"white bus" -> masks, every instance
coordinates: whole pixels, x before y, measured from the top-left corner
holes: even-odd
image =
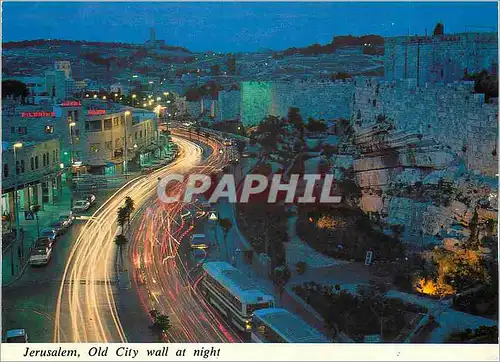
[[[203,263],[204,276],[200,284],[200,290],[210,304],[216,308],[226,317],[228,321],[234,325],[242,332],[250,332],[251,326],[251,319],[255,310],[266,308],[274,307],[274,297],[260,290],[258,285],[227,262],[214,261]]]
[[[329,343],[330,341],[323,335],[303,320],[297,316],[284,309],[278,308],[267,308],[255,311],[252,321],[251,340],[257,343]]]

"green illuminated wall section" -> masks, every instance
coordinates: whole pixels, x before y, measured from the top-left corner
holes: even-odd
[[[274,88],[272,82],[257,82],[241,82],[241,101],[240,116],[241,120],[244,125],[255,125],[261,122],[263,118],[273,113],[273,92]]]

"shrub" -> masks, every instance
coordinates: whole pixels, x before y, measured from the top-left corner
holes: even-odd
[[[307,269],[307,263],[303,261],[300,261],[296,263],[296,270],[299,275],[304,275]]]

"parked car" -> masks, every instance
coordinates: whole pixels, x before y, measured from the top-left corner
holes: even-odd
[[[61,220],[57,220],[50,223],[49,226],[51,228],[55,231],[57,237],[63,234],[65,230],[64,224]]]
[[[64,227],[67,228],[72,225],[74,218],[72,211],[70,211],[66,213],[60,214],[59,219],[63,224]]]
[[[89,195],[85,195],[84,199],[88,201],[90,205],[90,206],[94,205],[94,204],[96,200],[96,196],[93,194],[87,194]]]
[[[79,213],[87,211],[90,207],[90,204],[88,200],[80,200],[76,201],[72,209],[73,212],[75,213]]]
[[[223,142],[224,146],[232,146],[232,142],[229,138],[225,138]]]
[[[28,335],[25,329],[21,328],[19,329],[12,329],[6,330],[5,335],[5,343],[28,343]]]
[[[50,261],[52,253],[52,248],[44,247],[33,248],[30,254],[29,260],[29,264],[32,265],[46,265]]]
[[[42,247],[52,248],[54,241],[51,239],[47,237],[40,237],[35,240],[34,245],[35,248]]]
[[[51,227],[46,227],[48,228],[43,228],[40,232],[40,237],[47,237],[51,239],[54,243],[57,237],[57,233],[55,229]]]

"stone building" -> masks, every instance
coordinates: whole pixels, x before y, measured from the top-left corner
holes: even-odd
[[[491,73],[496,73],[498,66],[498,33],[461,33],[457,34],[430,36],[402,36],[385,39],[384,66],[386,80],[415,79],[418,86],[428,83],[441,82],[447,83],[463,79],[465,75],[479,72],[484,69]]]

